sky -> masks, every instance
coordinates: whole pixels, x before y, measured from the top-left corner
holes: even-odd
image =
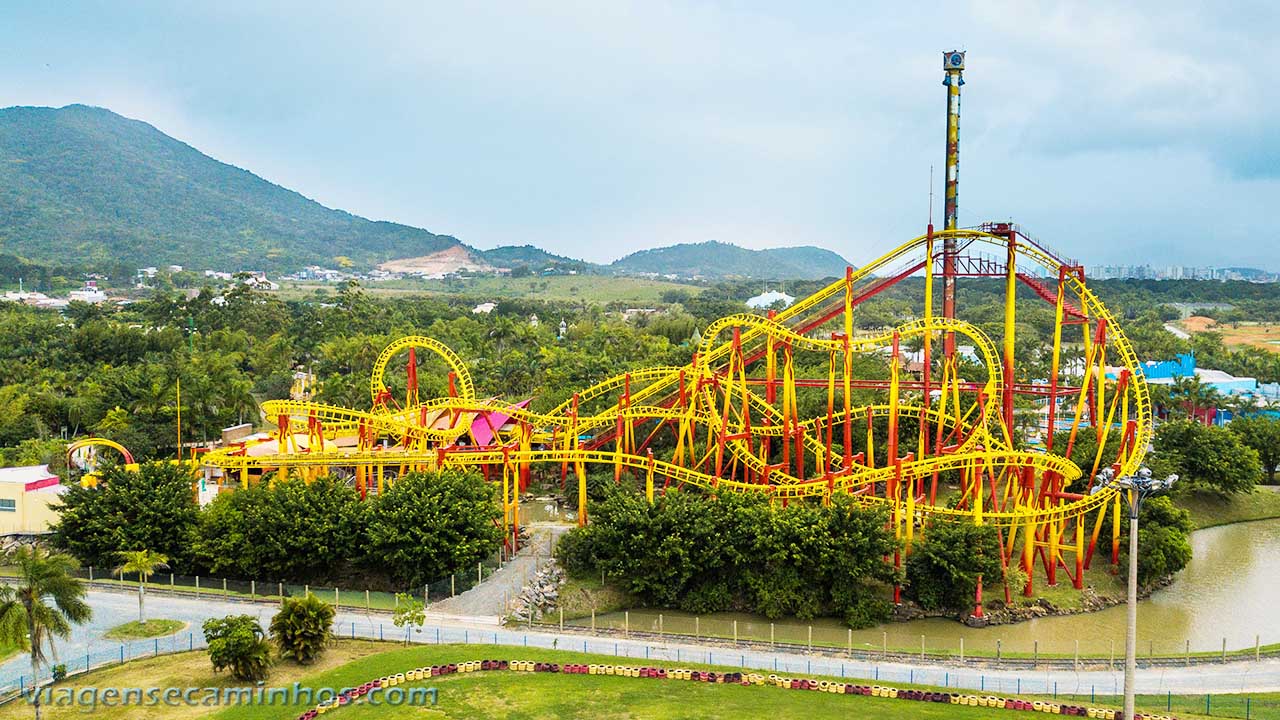
[[[712,239],[757,248],[807,244],[830,248],[858,265],[925,231],[933,167],[934,219],[940,218],[945,109],[941,51],[967,50],[961,126],[960,224],[1012,219],[1044,242],[1087,264],[1251,265],[1280,271],[1280,245],[1269,221],[1280,192],[1280,100],[1267,76],[1280,5],[1266,2],[891,2],[443,1],[334,3],[223,0],[219,2],[7,3],[0,10],[0,106],[91,104],[145,121],[224,162],[242,167],[331,207],[450,234],[475,247],[529,244],[601,263],[644,248]]]

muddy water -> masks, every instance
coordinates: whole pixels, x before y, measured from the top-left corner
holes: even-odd
[[[1275,599],[1280,596],[1280,519],[1224,526],[1194,532],[1191,538],[1195,558],[1173,583],[1139,605],[1139,653],[1179,653],[1189,645],[1192,652],[1221,650],[1224,638],[1229,649],[1252,648],[1257,636],[1262,644],[1280,643],[1280,615],[1275,612]],[[1038,619],[1017,624],[985,628],[970,628],[949,619],[926,619],[849,632],[839,621],[823,619],[805,622],[774,622],[773,637],[779,642],[808,643],[811,624],[814,643],[843,646],[851,641],[855,648],[880,648],[886,641],[890,648],[919,649],[922,641],[930,651],[958,651],[962,637],[966,651],[994,651],[998,642],[1005,652],[1009,652],[1074,653],[1078,640],[1080,653],[1104,654],[1123,651],[1125,611],[1121,605],[1100,612]],[[724,613],[699,617],[673,611],[635,610],[629,612],[630,629],[690,634],[698,633],[732,637],[735,619],[739,638],[770,639],[770,621],[755,615]],[[597,617],[596,623],[622,628],[625,616],[620,613]]]

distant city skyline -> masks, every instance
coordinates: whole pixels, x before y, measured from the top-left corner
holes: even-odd
[[[922,232],[929,215],[930,167],[934,166],[933,217],[939,221],[943,132],[942,50],[968,50],[963,102],[959,211],[962,226],[1010,218],[1087,265],[1247,266],[1280,271],[1280,245],[1271,238],[1269,211],[1280,189],[1280,135],[1270,120],[1280,109],[1264,59],[1280,9],[1269,3],[960,2],[907,10],[890,3],[542,3],[514,0],[494,6],[441,3],[94,3],[18,4],[1,10],[0,105],[97,105],[145,121],[209,154],[338,209],[451,234],[476,247],[531,244],[561,254],[603,263],[644,248],[715,239],[752,248],[817,244],[861,263]]]

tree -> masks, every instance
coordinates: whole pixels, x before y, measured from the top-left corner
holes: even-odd
[[[52,527],[54,546],[71,553],[83,563],[100,567],[115,567],[122,552],[145,548],[167,557],[173,565],[181,567],[189,563],[197,525],[199,511],[192,489],[192,476],[187,468],[165,462],[143,463],[135,472],[119,466],[109,467],[101,473],[101,482],[95,487],[68,486],[61,499],[60,518]]]
[[[415,627],[420,629],[425,622],[425,606],[412,595],[405,593],[396,593],[396,602],[393,615],[393,622],[396,627]],[[409,640],[409,635],[406,631],[405,643],[407,647]]]
[[[320,581],[335,577],[343,563],[356,556],[365,506],[360,502],[354,489],[331,477],[322,477],[308,483],[298,477],[272,483],[262,482],[248,489],[220,495],[201,513],[199,535],[195,549],[197,561],[211,572],[247,578],[289,580],[305,583]]]
[[[1238,416],[1227,425],[1228,429],[1235,433],[1244,444],[1250,447],[1258,454],[1262,467],[1267,472],[1268,483],[1275,484],[1277,468],[1280,463],[1280,418],[1264,415],[1253,415],[1251,416]]]
[[[215,673],[229,668],[233,677],[243,681],[255,682],[267,679],[271,662],[270,646],[261,627],[256,619],[248,615],[228,616],[221,618],[210,618],[203,623],[202,628],[208,647],[208,651]]]
[[[1222,427],[1205,426],[1190,420],[1167,422],[1157,429],[1154,441],[1154,450],[1149,463],[1156,474],[1177,473],[1192,487],[1229,495],[1249,492],[1261,476],[1262,468],[1257,452],[1243,443],[1238,434]]]
[[[1192,549],[1189,542],[1189,534],[1194,528],[1188,511],[1175,506],[1169,497],[1154,497],[1146,500],[1142,505],[1139,522],[1139,546],[1138,581],[1143,587],[1170,576],[1184,568],[1192,559]],[[1120,562],[1121,573],[1128,575],[1128,543],[1123,541]],[[1130,531],[1127,512],[1123,520],[1125,535]]]
[[[991,581],[1001,574],[1001,548],[996,529],[988,525],[976,525],[965,522],[935,522],[929,529],[923,541],[914,546],[906,561],[907,594],[927,610],[947,609],[961,611],[970,609],[974,604],[978,580]]]
[[[375,499],[369,508],[365,543],[366,563],[370,568],[382,568],[393,582],[402,586],[419,587],[432,580],[471,567],[494,552],[501,540],[500,511],[494,496],[494,488],[475,473],[447,469],[429,473],[409,473],[397,479],[390,489]]]
[[[308,592],[304,598],[289,597],[284,600],[281,608],[271,620],[269,627],[271,638],[279,646],[281,658],[291,658],[300,664],[306,665],[314,661],[332,641],[332,629],[335,613],[335,608]]]
[[[73,558],[65,554],[24,547],[14,552],[13,563],[18,569],[16,586],[6,586],[0,589],[0,639],[30,654],[33,677],[32,686],[37,689],[40,669],[55,651],[53,639],[70,637],[72,624],[82,624],[92,618],[92,609],[84,599],[86,595],[84,584],[72,574],[77,567]],[[39,694],[33,695],[36,719],[40,718]]]
[[[167,569],[168,557],[162,553],[157,553],[146,549],[140,550],[120,552],[120,557],[124,562],[115,571],[121,575],[122,579],[125,574],[136,573],[138,577],[139,622],[145,624],[144,600],[145,594],[145,583],[157,569]]]

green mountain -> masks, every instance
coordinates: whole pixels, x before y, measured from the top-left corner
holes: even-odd
[[[422,256],[463,246],[457,239],[401,224],[374,221],[329,208],[241,169],[218,161],[140,121],[131,120],[101,108],[73,105],[61,108],[13,107],[0,110],[0,252],[62,265],[81,263],[152,265],[180,264],[191,268],[293,270],[311,264],[334,267],[336,257],[346,256],[358,267],[369,267],[390,259]]]
[[[599,266],[585,261],[554,254],[531,245],[502,246],[488,250],[477,251],[481,258],[487,263],[496,267],[512,269],[523,266],[535,272],[549,268],[575,270],[582,272],[600,270]]]
[[[675,275],[684,278],[696,276],[709,279],[738,278],[810,280],[842,276],[850,262],[834,252],[813,246],[792,247],[763,250],[752,250],[717,241],[692,244],[681,244],[637,252],[626,256],[612,263],[609,268],[617,273]]]

